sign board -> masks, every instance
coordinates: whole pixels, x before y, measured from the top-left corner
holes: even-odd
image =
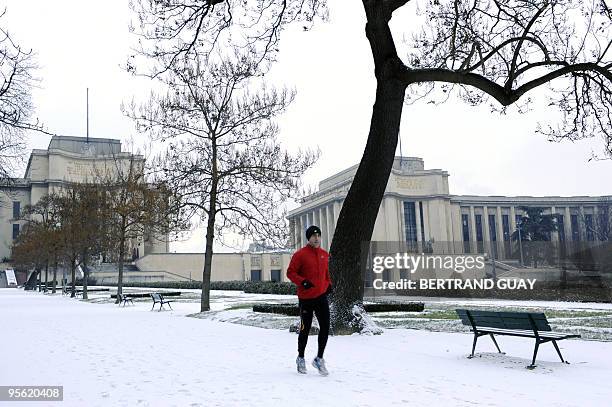
[[[5,272],[7,279],[7,283],[9,287],[12,286],[17,286],[17,282],[14,270],[12,269],[6,269]]]

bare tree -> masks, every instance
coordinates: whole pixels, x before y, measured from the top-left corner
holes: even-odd
[[[36,204],[24,206],[16,220],[25,221],[18,238],[12,246],[12,252],[15,263],[19,267],[33,267],[38,274],[45,268],[45,285],[49,283],[48,273],[49,267],[54,263],[53,281],[53,292],[55,294],[57,278],[57,263],[62,251],[60,232],[60,217],[59,196],[55,193],[42,196]],[[42,274],[39,279],[39,291],[41,290],[42,280]]]
[[[594,207],[594,214],[587,214],[582,212],[577,215],[577,219],[579,223],[579,227],[583,229],[586,235],[586,241],[592,241],[607,242],[612,240],[612,197],[608,196],[600,198],[598,203]]]
[[[41,245],[45,244],[46,238],[43,226],[37,222],[33,222],[25,224],[12,247],[12,257],[15,267],[26,270],[33,269],[36,274],[40,292],[42,281],[42,269],[47,265],[47,257],[45,251],[41,250]]]
[[[600,1],[587,2],[577,1],[462,0],[421,2],[427,23],[411,42],[410,52],[403,61],[400,57],[389,25],[394,12],[408,4],[410,0],[362,0],[366,16],[366,34],[371,47],[377,83],[376,96],[366,148],[340,214],[331,248],[330,270],[335,283],[333,323],[337,334],[361,329],[353,314],[354,306],[361,303],[363,296],[362,267],[360,241],[370,241],[376,217],[393,162],[406,90],[409,86],[411,96],[421,87],[428,88],[439,82],[447,93],[454,89],[470,104],[492,100],[504,107],[526,100],[528,94],[537,88],[548,85],[556,87],[550,94],[550,104],[561,111],[563,118],[558,126],[549,126],[542,130],[552,137],[575,138],[588,136],[596,130],[606,138],[606,153],[610,154],[611,63],[610,14]]]
[[[7,180],[11,176],[16,164],[22,159],[25,148],[24,131],[32,126],[28,122],[33,110],[31,99],[31,91],[34,81],[32,74],[36,67],[33,61],[33,55],[31,50],[24,50],[12,40],[7,29],[0,27],[0,179]],[[0,14],[0,20],[5,16],[6,10]]]
[[[134,0],[130,5],[137,17],[130,27],[133,32],[139,36],[139,45],[127,62],[127,70],[153,76],[157,76],[171,69],[173,65],[194,57],[202,60],[213,54],[224,51],[227,46],[256,50],[257,58],[257,66],[261,68],[261,62],[274,60],[278,47],[279,35],[286,25],[293,22],[300,22],[306,31],[317,18],[325,19],[327,15],[325,0],[199,0],[166,0],[162,1]],[[144,57],[147,61],[139,61],[139,57]],[[150,67],[145,72],[144,66]]]
[[[554,125],[543,124],[538,130],[552,139],[577,139],[598,134],[604,137],[604,154],[611,155],[612,41],[609,35],[612,15],[604,0],[362,0],[366,19],[365,32],[371,48],[377,86],[369,133],[363,156],[339,216],[331,249],[330,269],[335,286],[333,323],[336,333],[351,332],[360,328],[353,315],[354,306],[360,306],[363,296],[361,241],[369,242],[393,162],[406,91],[410,86],[409,99],[420,96],[435,83],[440,83],[444,94],[449,95],[454,90],[470,104],[492,101],[503,108],[514,104],[527,102],[535,89],[550,87],[550,106],[562,114],[561,119]],[[218,44],[227,27],[238,27],[232,13],[237,3],[230,0],[200,1],[176,0],[168,2],[156,2],[148,19],[140,15],[141,27],[149,27],[149,35],[156,28],[174,47],[149,48],[148,56],[162,61],[162,71],[190,53],[205,52],[198,45]],[[408,54],[401,59],[390,25],[394,12],[417,4],[425,14],[423,28],[406,27],[409,34],[414,34]],[[301,2],[267,0],[248,2],[274,14],[276,18],[250,20],[255,28],[262,21],[269,27],[283,26],[269,22],[284,21],[284,7],[306,4]],[[278,30],[263,30],[267,35],[253,37],[266,45],[266,39],[277,38]],[[158,13],[162,9],[177,16]]]
[[[167,142],[168,148],[158,162],[162,176],[179,195],[184,208],[200,217],[206,225],[206,243],[202,284],[201,311],[208,311],[211,307],[209,297],[214,239],[232,231],[281,248],[287,243],[287,225],[281,208],[286,200],[298,190],[300,177],[316,160],[318,154],[309,152],[292,155],[282,149],[276,138],[278,129],[273,120],[284,111],[294,97],[292,93],[263,87],[256,91],[251,90],[259,61],[250,54],[236,59],[213,64],[197,60],[192,64],[180,67],[174,66],[166,82],[168,89],[166,94],[153,96],[147,104],[137,109],[125,110],[135,120],[140,131],[147,132],[156,140]]]
[[[33,75],[37,68],[32,50],[23,49],[13,38],[7,29],[0,24],[0,183],[11,183],[14,171],[23,160],[26,146],[25,139],[25,131],[30,130],[51,135],[38,121],[32,121],[31,117],[34,109],[31,99],[31,91],[37,80]],[[0,20],[6,15],[6,9],[0,15]]]
[[[126,260],[131,254],[130,248],[140,240],[155,239],[164,240],[168,238],[168,233],[183,227],[179,214],[174,193],[162,182],[148,181],[144,159],[140,155],[130,154],[130,158],[114,157],[110,166],[101,171],[97,171],[95,183],[102,189],[100,215],[103,222],[99,225],[98,232],[105,240],[102,250],[106,252],[116,254],[110,256],[118,263],[117,304],[123,287],[124,267]]]
[[[100,185],[85,182],[83,183],[74,183],[70,185],[66,193],[71,199],[68,201],[71,206],[70,216],[73,218],[66,220],[74,230],[69,237],[73,242],[74,247],[79,249],[79,253],[78,266],[80,266],[83,272],[83,286],[82,299],[88,299],[88,282],[90,275],[89,267],[94,259],[99,257],[107,246],[108,238],[106,231],[107,229],[107,220],[104,215],[106,214],[106,196],[105,191]]]
[[[602,241],[608,242],[612,241],[612,197],[608,196],[606,197],[602,197],[597,207],[597,215],[595,231],[594,231],[597,237],[597,240]]]

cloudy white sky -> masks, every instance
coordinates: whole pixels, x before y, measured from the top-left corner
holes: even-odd
[[[579,142],[551,143],[535,132],[537,121],[549,113],[545,110],[536,110],[527,114],[492,115],[487,106],[475,108],[454,101],[438,106],[424,104],[405,106],[401,128],[403,155],[423,157],[426,168],[440,168],[449,171],[451,194],[559,196],[586,195],[612,195],[612,161],[588,161],[592,152],[601,153],[602,143],[599,137]],[[128,30],[130,15],[128,1],[60,0],[1,0],[7,11],[2,23],[22,47],[32,48],[37,55],[39,84],[33,95],[37,116],[50,131],[64,135],[85,136],[86,88],[90,88],[90,136],[128,140],[133,136],[137,143],[145,143],[144,136],[137,134],[130,120],[121,115],[121,101],[144,100],[154,85],[147,80],[133,78],[121,68],[134,40]],[[282,139],[289,148],[321,148],[321,160],[305,175],[305,183],[314,186],[322,179],[359,162],[366,141],[375,87],[370,51],[364,35],[364,17],[360,2],[331,2],[330,22],[319,24],[310,32],[303,32],[297,27],[283,33],[278,64],[274,67],[271,78],[277,84],[296,88],[297,94],[295,102],[280,120]],[[401,39],[401,27],[411,19],[411,9],[394,17],[397,40]],[[187,243],[172,245],[177,251],[202,251],[200,239],[193,239]],[[31,134],[30,148],[47,148],[49,137]]]

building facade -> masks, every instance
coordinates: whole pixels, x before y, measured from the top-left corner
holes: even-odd
[[[0,196],[0,260],[11,258],[11,246],[19,234],[24,222],[17,220],[22,209],[27,205],[36,204],[44,195],[58,191],[69,182],[93,182],[101,175],[115,174],[133,165],[144,166],[144,157],[122,151],[121,142],[113,139],[53,136],[47,150],[37,149],[32,151],[23,177],[1,187]],[[167,239],[151,239],[147,241],[141,240],[131,242],[133,251],[141,256],[149,253],[168,252],[169,247]]]
[[[449,173],[439,169],[426,169],[421,158],[396,156],[375,224],[372,241],[398,242],[420,244],[434,244],[438,253],[460,254],[465,253],[486,253],[498,259],[509,258],[511,249],[510,240],[523,214],[522,206],[544,208],[543,214],[556,214],[558,222],[558,231],[551,234],[551,241],[596,241],[598,237],[594,230],[602,205],[612,206],[612,196],[587,197],[561,197],[557,196],[541,197],[519,196],[515,197],[493,196],[451,195],[449,185]],[[355,165],[320,182],[318,191],[302,199],[301,206],[289,213],[288,217],[295,247],[302,247],[306,242],[304,231],[308,226],[314,224],[322,228],[322,247],[328,250],[334,233],[339,213],[358,166]]]

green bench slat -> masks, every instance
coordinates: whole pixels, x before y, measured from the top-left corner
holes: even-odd
[[[535,325],[538,331],[551,331],[552,329],[543,313],[529,313],[507,312],[481,311],[470,311],[468,316],[467,310],[457,309],[456,311],[464,325],[471,325],[470,316],[477,326],[505,329],[520,329],[533,330],[531,319]]]

